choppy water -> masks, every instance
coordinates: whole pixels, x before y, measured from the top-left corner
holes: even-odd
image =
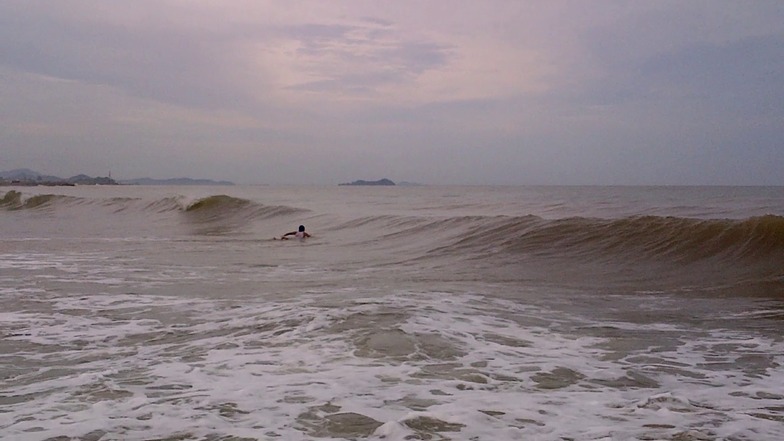
[[[322,188],[221,187],[134,187],[0,188],[0,437],[11,440],[299,440],[303,439],[610,440],[784,440],[784,188],[464,187]],[[305,223],[313,237],[304,241],[271,240]]]

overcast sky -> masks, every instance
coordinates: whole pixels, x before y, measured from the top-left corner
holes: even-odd
[[[24,167],[59,176],[108,174],[121,179],[183,177],[226,179],[248,184],[332,184],[358,179],[389,179],[434,184],[691,184],[784,185],[784,2],[780,0],[536,1],[511,0],[423,1],[194,1],[184,0],[78,1],[0,0],[0,171]]]

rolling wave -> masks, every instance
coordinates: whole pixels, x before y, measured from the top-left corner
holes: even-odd
[[[343,214],[308,213],[319,243],[331,250],[329,259],[362,260],[361,265],[385,265],[402,263],[411,268],[456,270],[462,274],[476,269],[476,277],[501,280],[513,278],[571,279],[583,284],[590,280],[610,281],[645,280],[644,287],[659,279],[673,286],[710,286],[742,284],[758,286],[764,295],[774,292],[784,295],[784,217],[775,215],[754,216],[743,219],[706,219],[641,215],[613,218],[575,217],[547,219],[538,216],[478,215],[469,216],[390,214],[347,217]],[[145,234],[177,235],[181,234],[212,235],[241,234],[243,238],[269,237],[269,230],[287,224],[310,210],[283,205],[265,205],[252,200],[218,194],[191,201],[182,196],[154,198],[90,198],[48,194],[32,196],[9,190],[0,199],[0,211],[29,211],[33,218],[51,222],[77,236],[94,234],[88,229],[105,222],[111,235],[119,228],[122,235]],[[69,216],[59,216],[61,210]]]
[[[610,219],[575,217],[559,219],[547,219],[531,216],[473,216],[438,218],[380,216],[360,219],[342,224],[340,229],[370,228],[381,242],[381,249],[386,242],[391,250],[405,243],[428,244],[424,253],[409,257],[408,263],[435,261],[447,265],[457,264],[458,260],[469,260],[472,265],[504,271],[516,278],[537,273],[546,277],[568,273],[583,283],[589,278],[653,280],[660,278],[662,283],[691,284],[702,286],[715,286],[725,283],[740,283],[762,287],[762,291],[784,291],[784,217],[769,215],[738,220],[645,216],[638,216]]]
[[[590,258],[608,257],[636,260],[661,259],[686,263],[709,258],[724,260],[752,260],[784,257],[784,218],[770,215],[739,220],[703,220],[686,218],[645,216],[609,220],[581,218],[572,218],[550,221],[527,219],[511,222],[510,229],[519,229],[519,234],[497,239],[500,245],[512,252],[525,253],[563,253]],[[484,234],[479,234],[476,238],[484,240]]]
[[[437,255],[466,256],[476,262],[487,261],[486,266],[504,268],[515,277],[528,277],[534,272],[548,278],[559,277],[563,283],[567,278],[581,284],[595,279],[604,286],[612,280],[619,283],[647,280],[635,286],[658,286],[665,290],[675,287],[680,290],[736,294],[779,297],[784,296],[784,217],[767,215],[739,220],[703,220],[687,218],[643,216],[609,220],[578,217],[554,220],[547,220],[532,216],[486,221],[472,227],[472,231],[448,244],[431,250]]]
[[[10,210],[35,209],[49,206],[58,203],[68,203],[80,200],[79,198],[61,195],[48,194],[31,196],[31,197],[24,199],[19,191],[8,191],[0,201],[0,207]]]
[[[57,209],[62,208],[90,209],[103,208],[113,213],[122,213],[126,215],[136,214],[143,216],[153,213],[164,215],[171,213],[190,223],[215,223],[226,222],[236,226],[237,222],[264,219],[298,213],[307,210],[286,206],[274,206],[259,204],[249,200],[225,195],[216,195],[205,197],[189,203],[183,197],[168,197],[151,201],[138,198],[120,197],[101,199],[93,199],[51,194],[46,194],[24,197],[22,193],[13,190],[6,193],[0,201],[0,207],[9,210],[23,210],[47,208]]]
[[[183,212],[187,223],[194,227],[194,233],[208,235],[219,235],[231,233],[252,222],[282,216],[292,215],[307,210],[286,206],[271,206],[256,203],[246,199],[237,198],[225,195],[214,195],[197,200],[184,207]]]
[[[307,210],[288,206],[274,206],[259,204],[246,199],[237,198],[225,195],[215,195],[200,199],[186,206],[183,210],[187,215],[203,220],[216,220],[229,218],[260,219],[266,219],[274,217],[294,214]]]
[[[739,219],[700,219],[679,217],[635,216],[612,219],[577,217],[546,219],[536,216],[435,216],[377,215],[349,219],[331,227],[334,232],[365,230],[375,241],[414,241],[430,243],[430,254],[470,254],[480,256],[487,253],[538,256],[563,256],[600,261],[628,261],[661,260],[686,263],[710,259],[735,262],[764,260],[784,263],[784,216],[768,215]],[[67,207],[88,212],[99,206],[124,215],[137,213],[144,217],[155,213],[191,224],[205,224],[233,226],[253,221],[300,214],[309,210],[283,205],[265,205],[246,199],[223,195],[213,195],[188,202],[182,197],[167,197],[151,201],[125,197],[95,199],[49,194],[24,197],[19,191],[7,191],[0,201],[0,209],[19,210]]]
[[[340,226],[347,229],[376,224],[378,228],[397,231],[386,233],[385,237],[405,237],[409,235],[441,233],[440,241],[451,232],[453,239],[434,248],[432,252],[455,253],[501,251],[516,254],[541,255],[567,255],[572,257],[635,260],[664,259],[677,262],[688,262],[711,258],[734,260],[784,259],[784,217],[769,215],[739,220],[712,219],[708,220],[673,217],[639,216],[616,219],[605,219],[577,217],[549,220],[534,216],[509,217],[505,216],[484,217],[480,216],[455,217],[435,220],[420,217],[417,223],[411,219],[386,216],[358,219]]]

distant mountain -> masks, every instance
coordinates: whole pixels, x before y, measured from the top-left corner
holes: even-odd
[[[24,168],[20,169],[16,169],[8,171],[4,171],[0,172],[0,179],[11,181],[52,181],[50,182],[65,181],[62,178],[48,175],[44,175],[29,169]]]
[[[147,178],[124,180],[118,182],[108,177],[92,177],[87,175],[81,174],[67,178],[63,178],[55,176],[44,175],[29,169],[24,168],[0,172],[0,184],[26,185],[30,186],[39,185],[116,185],[120,184],[133,185],[234,185],[234,183],[227,181],[215,181],[207,179],[178,178],[172,179],[153,179]]]
[[[384,178],[379,180],[373,181],[357,180],[350,183],[342,183],[338,185],[342,186],[393,186],[396,184],[388,179]]]
[[[2,172],[0,172],[0,183],[28,186],[47,185],[117,185],[117,182],[108,177],[92,177],[82,174],[65,179],[60,177],[48,175],[44,175],[29,169],[18,169]]]
[[[121,184],[132,185],[226,185],[230,186],[235,184],[229,181],[217,181],[206,179],[179,178],[163,179],[141,178],[136,179],[126,180],[119,181]]]

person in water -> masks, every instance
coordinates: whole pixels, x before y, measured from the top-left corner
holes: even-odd
[[[311,235],[305,231],[305,229],[304,225],[300,225],[297,231],[288,232],[281,237],[281,240],[288,240],[288,236],[293,236],[300,239],[311,237]]]

